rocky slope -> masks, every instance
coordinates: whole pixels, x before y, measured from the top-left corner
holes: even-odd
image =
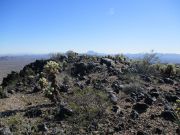
[[[179,74],[163,74],[158,70],[151,70],[152,64],[139,66],[138,64],[126,59],[123,57],[97,57],[81,55],[74,53],[67,55],[60,55],[48,60],[39,60],[24,67],[19,73],[13,72],[3,79],[0,92],[0,134],[5,135],[17,134],[18,135],[39,135],[43,134],[54,135],[88,134],[103,135],[135,135],[168,134],[166,135],[180,134],[178,113],[176,112],[177,102],[180,98],[180,78]],[[60,65],[60,68],[53,68],[57,65]],[[51,67],[47,72],[46,68],[48,68]]]

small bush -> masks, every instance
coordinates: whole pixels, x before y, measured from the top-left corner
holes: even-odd
[[[95,121],[100,121],[103,119],[105,119],[105,114],[107,107],[109,103],[108,101],[109,101],[107,94],[103,91],[98,90],[90,88],[87,88],[82,90],[79,89],[75,90],[74,94],[71,98],[69,102],[69,106],[73,109],[75,113],[74,116],[67,119],[70,124],[72,124],[72,131],[77,131],[77,133],[80,128],[87,128],[88,131],[90,129],[88,129],[94,120]]]
[[[6,98],[7,97],[1,85],[0,87],[0,98]]]
[[[156,74],[157,71],[153,65],[154,63],[155,65],[158,61],[158,57],[155,55],[157,54],[152,52],[150,53],[145,54],[143,58],[139,60],[136,60],[132,62],[132,66],[136,73],[147,75],[154,74]]]
[[[119,61],[119,62],[123,62],[126,61],[127,58],[122,54],[117,54],[119,55],[115,55],[115,59]]]

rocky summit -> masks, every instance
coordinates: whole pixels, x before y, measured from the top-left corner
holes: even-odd
[[[130,60],[122,55],[112,56],[96,56],[80,55],[73,52],[66,54],[58,54],[47,60],[38,60],[25,66],[20,72],[13,72],[3,79],[0,89],[0,135],[88,135],[152,135],[156,134],[171,135],[180,135],[180,65],[162,64],[151,62],[152,58],[149,54],[149,59],[145,58],[141,60]]]

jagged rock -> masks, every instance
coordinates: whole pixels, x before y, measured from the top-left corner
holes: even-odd
[[[131,118],[135,120],[136,119],[139,117],[139,113],[135,110],[132,110],[130,116]]]
[[[173,111],[172,106],[169,104],[165,103],[164,107],[164,111],[165,110]]]
[[[39,131],[46,132],[48,131],[48,129],[46,125],[47,124],[42,123],[44,124],[40,124],[37,126]]]
[[[152,97],[149,95],[148,94],[144,101],[146,104],[150,105],[154,104],[152,103],[156,101],[156,98],[154,97]]]
[[[163,129],[157,128],[154,129],[154,134],[162,134],[163,131],[161,130]]]
[[[41,88],[38,86],[36,86],[34,87],[32,92],[35,93],[41,91]]]
[[[159,96],[159,92],[155,89],[151,89],[153,90],[150,90],[149,94],[153,97],[158,98]]]
[[[47,60],[36,60],[36,61],[27,65],[23,68],[24,69],[20,71],[20,76],[24,77],[27,73],[26,74],[27,70],[31,69],[33,72],[37,74],[42,72],[44,68],[44,65],[49,61]]]
[[[144,81],[149,82],[151,82],[151,78],[145,75],[141,75],[141,77]]]
[[[118,113],[122,110],[121,109],[119,106],[115,105],[112,107],[112,111],[116,113]]]
[[[56,117],[56,118],[61,120],[65,118],[67,116],[72,116],[74,113],[72,109],[64,105],[59,105],[58,111]]]
[[[4,127],[0,128],[0,135],[13,135],[13,134],[8,127]]]
[[[118,99],[116,95],[114,93],[110,92],[109,95],[111,102],[115,104],[117,103]]]
[[[113,88],[114,92],[116,92],[118,94],[120,91],[121,90],[124,88],[124,85],[120,85],[119,83],[115,81],[115,83],[114,81],[111,87]]]
[[[130,95],[133,100],[137,102],[138,102],[144,99],[145,98],[145,94],[143,92],[135,91],[136,92],[131,92],[131,95]]]
[[[64,84],[60,86],[60,91],[63,92],[68,92],[69,88],[70,87],[66,84]]]
[[[162,116],[165,120],[174,121],[177,119],[177,118],[174,112],[169,110],[166,110],[161,113],[161,118]]]
[[[177,134],[180,135],[180,128],[177,128],[176,131]]]
[[[15,81],[19,78],[19,74],[17,72],[13,71],[11,73],[6,76],[8,77],[3,78],[2,84],[0,84],[4,87],[8,86],[9,83],[10,85],[10,83]]]
[[[97,64],[96,64],[93,62],[86,63],[82,62],[77,62],[79,63],[75,63],[73,68],[72,69],[72,75],[78,76],[77,75],[83,76],[87,74],[88,73],[93,72],[91,71],[96,70]]]
[[[162,84],[165,83],[163,79],[159,79],[158,82]]]
[[[100,63],[102,66],[104,64],[108,67],[112,66],[113,68],[115,64],[113,60],[108,58],[101,58]]]
[[[0,118],[7,117],[11,116],[16,115],[17,111],[15,110],[7,110],[9,111],[0,112]]]
[[[179,97],[175,95],[172,95],[169,93],[165,95],[166,100],[170,102],[177,102],[175,101],[180,99]]]
[[[168,78],[164,78],[164,82],[167,84],[169,84],[173,85],[174,83],[174,81],[172,79]]]
[[[145,111],[147,110],[149,106],[146,104],[142,103],[138,103],[134,105],[133,108],[135,110],[139,113],[147,112]]]
[[[27,111],[26,112],[24,116],[28,117],[29,118],[34,118],[38,117],[42,115],[42,111],[41,110],[37,108],[32,108],[34,109],[31,109]]]

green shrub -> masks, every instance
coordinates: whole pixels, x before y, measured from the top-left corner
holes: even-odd
[[[139,60],[136,60],[132,61],[131,67],[132,66],[136,73],[147,75],[154,74],[158,74],[156,73],[157,71],[156,69],[153,65],[158,63],[158,57],[155,55],[157,54],[152,52],[150,53],[145,54],[143,58]]]
[[[123,62],[126,61],[127,58],[122,54],[117,54],[119,55],[115,55],[115,59],[119,61],[119,62]]]
[[[74,90],[74,95],[71,96],[69,100],[69,105],[75,113],[73,117],[67,118],[67,121],[71,124],[72,128],[71,130],[75,132],[76,130],[77,132],[81,129],[79,128],[87,128],[91,125],[92,121],[98,121],[105,120],[105,116],[106,110],[110,103],[107,95],[108,94],[103,91],[90,88],[85,88],[87,89],[79,90],[81,89]]]
[[[0,98],[6,98],[7,97],[6,94],[3,89],[1,85],[0,88]]]

